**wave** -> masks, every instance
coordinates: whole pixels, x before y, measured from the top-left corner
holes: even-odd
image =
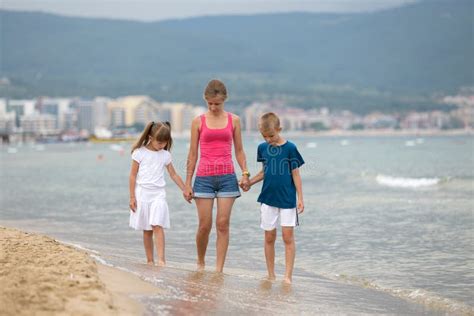
[[[410,289],[390,288],[385,286],[381,286],[372,281],[369,281],[363,278],[336,274],[334,279],[338,280],[362,287],[384,292],[396,297],[416,303],[440,311],[451,313],[458,315],[474,315],[474,308],[463,302],[458,301],[454,299],[449,299],[423,289]]]
[[[380,174],[376,176],[376,180],[378,184],[391,187],[408,188],[413,188],[428,187],[437,185],[441,182],[441,178],[412,178],[394,177]]]
[[[82,245],[77,244],[65,241],[59,240],[57,240],[63,244],[68,245],[77,249],[90,253],[97,254],[98,256],[99,252],[82,246]]]

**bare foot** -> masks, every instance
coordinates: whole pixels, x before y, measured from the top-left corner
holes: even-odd
[[[204,271],[205,269],[205,263],[197,263],[197,271]]]
[[[154,261],[149,261],[148,260],[147,265],[154,266]]]
[[[283,279],[283,283],[288,284],[286,285],[291,285],[292,283],[292,279],[288,277],[286,277]]]
[[[158,266],[161,267],[165,267],[166,266],[166,262],[162,260],[161,259],[158,263]]]
[[[276,276],[274,274],[272,275],[268,275],[266,278],[266,280],[271,281],[275,281],[276,280]]]

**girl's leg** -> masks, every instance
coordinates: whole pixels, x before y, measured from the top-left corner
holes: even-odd
[[[216,272],[222,272],[224,265],[229,242],[229,226],[232,207],[236,198],[217,198],[217,205],[216,228],[217,232],[216,249]]]
[[[148,231],[144,230],[143,233],[143,239],[145,251],[147,259],[147,264],[152,264],[154,263],[153,246],[153,232],[152,230]]]
[[[285,273],[284,282],[290,284],[292,281],[292,275],[295,257],[295,242],[294,238],[293,227],[282,227],[282,234],[285,247]]]
[[[264,246],[265,256],[268,274],[268,279],[271,280],[275,280],[276,278],[274,270],[275,252],[275,244],[277,233],[276,229],[269,231],[265,231],[265,239]]]
[[[164,266],[166,265],[165,254],[165,242],[164,229],[160,226],[152,226],[153,228],[153,232],[155,236],[155,246],[157,251],[158,265],[160,266]]]
[[[198,270],[204,270],[205,264],[205,256],[207,248],[209,238],[209,234],[211,230],[212,226],[212,211],[214,200],[213,198],[195,198],[195,202],[197,207],[199,223],[199,226],[196,235],[197,257],[197,264]]]

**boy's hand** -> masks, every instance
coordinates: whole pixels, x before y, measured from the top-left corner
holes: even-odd
[[[250,182],[248,178],[248,177],[243,176],[245,177],[242,177],[240,181],[239,180],[239,185],[241,189],[245,192],[249,191],[250,187]]]
[[[300,214],[304,212],[304,202],[302,200],[298,200],[297,207],[298,214]]]
[[[130,210],[132,210],[134,212],[136,211],[137,205],[136,199],[135,197],[131,197],[129,202],[129,206]]]

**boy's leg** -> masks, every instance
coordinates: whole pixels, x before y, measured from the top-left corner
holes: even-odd
[[[213,198],[195,198],[195,201],[197,208],[199,223],[198,231],[197,231],[196,235],[197,257],[198,255],[197,262],[198,270],[204,270],[205,264],[205,256],[207,248],[209,238],[209,234],[211,230],[212,226],[212,211],[214,200]]]
[[[265,231],[265,237],[264,246],[265,256],[268,274],[268,279],[273,280],[276,278],[274,270],[275,252],[275,242],[277,233],[276,231],[276,227],[279,217],[280,212],[279,208],[273,207],[262,203],[261,208],[261,223],[260,227]]]
[[[232,207],[236,198],[232,197],[227,198],[219,197],[217,201],[216,230],[217,230],[216,251],[216,272],[222,272],[224,265],[229,242],[229,226]]]
[[[265,231],[265,237],[264,246],[265,256],[268,274],[268,278],[271,280],[275,280],[276,278],[274,270],[275,252],[275,242],[277,234],[276,229],[269,231]]]
[[[284,282],[288,283],[292,283],[292,274],[294,265],[295,255],[295,243],[294,236],[293,227],[282,227],[282,235],[285,247],[285,273]]]
[[[152,264],[154,263],[153,252],[153,232],[151,229],[150,231],[144,230],[143,233],[143,239],[145,251],[147,259],[147,264]]]
[[[158,265],[161,266],[165,266],[166,262],[165,257],[165,242],[164,229],[160,226],[152,226],[153,228],[153,232],[155,236],[155,244],[157,252],[158,261]]]

